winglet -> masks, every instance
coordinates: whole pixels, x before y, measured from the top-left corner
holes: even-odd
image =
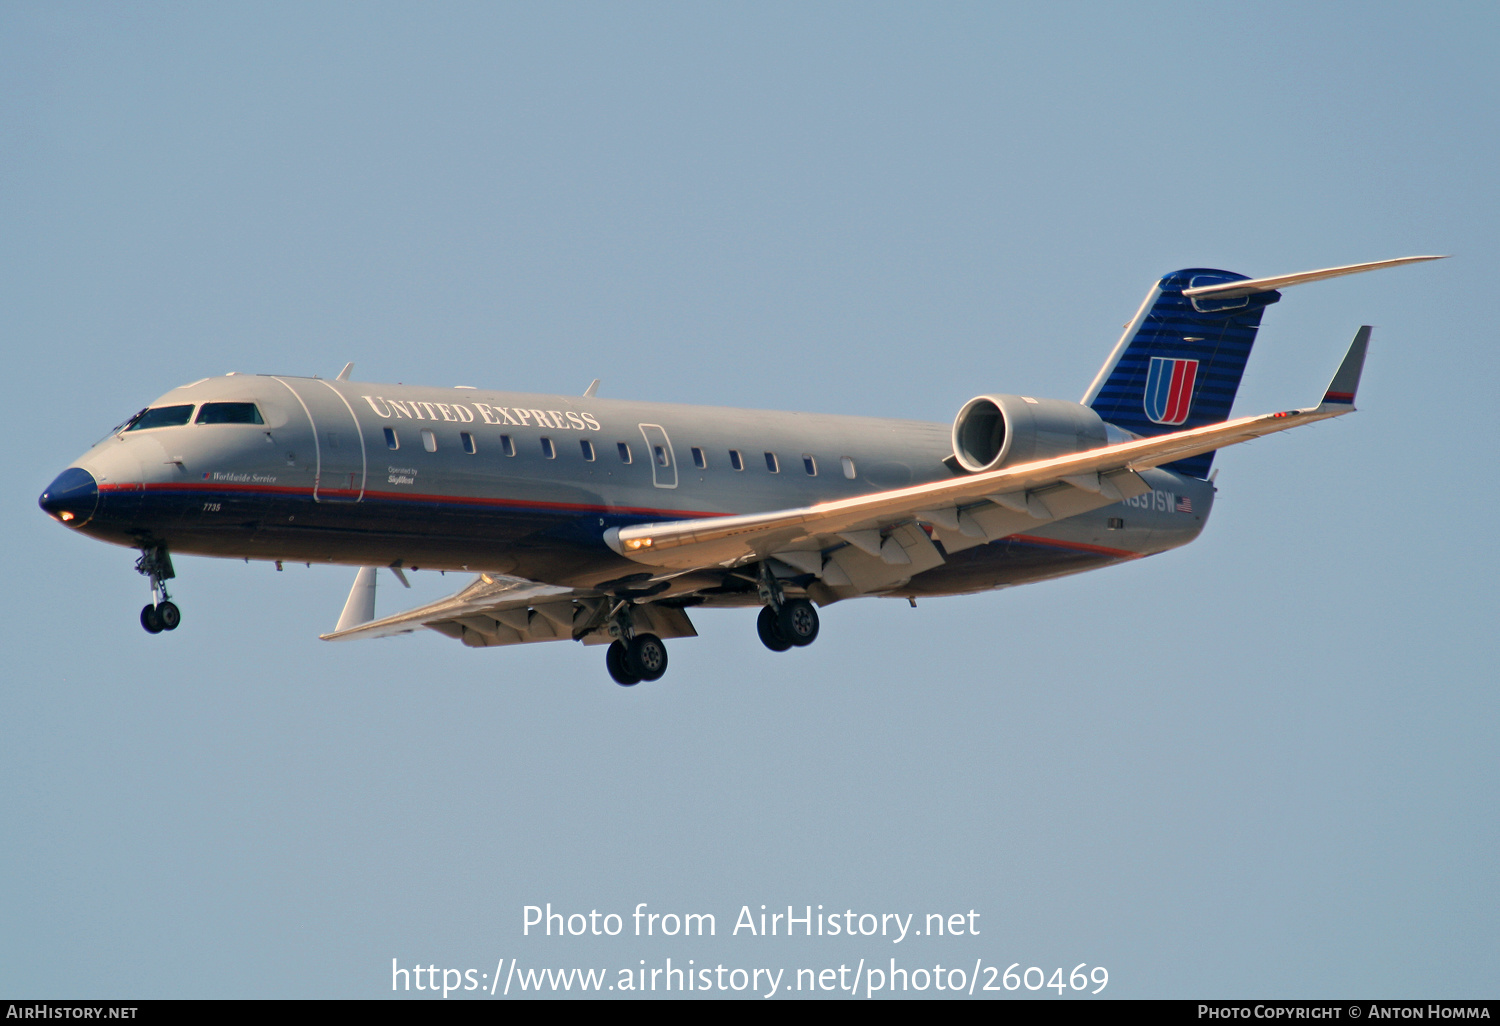
[[[598,388],[602,379],[594,378],[583,394],[583,397],[592,397],[596,396]]]
[[[1347,353],[1329,385],[1320,404],[1320,408],[1335,406],[1349,406],[1352,410],[1367,351],[1371,328],[1367,325],[1359,328]]]
[[[377,567],[363,567],[358,572],[339,620],[335,629],[335,633],[372,621],[374,617]]]
[[[354,366],[354,362],[349,360],[345,365],[336,378],[337,381],[348,381]]]

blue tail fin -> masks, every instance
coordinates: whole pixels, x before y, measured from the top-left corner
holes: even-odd
[[[1227,420],[1266,306],[1279,301],[1280,292],[1268,291],[1233,298],[1183,297],[1182,290],[1234,281],[1248,280],[1247,276],[1215,269],[1191,268],[1167,274],[1153,289],[1083,399],[1104,420],[1139,436],[1152,436]],[[1172,463],[1170,468],[1199,478],[1207,476],[1213,452]]]

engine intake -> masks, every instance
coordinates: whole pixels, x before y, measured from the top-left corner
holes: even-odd
[[[1091,408],[1073,402],[1008,395],[983,395],[970,400],[960,411],[953,424],[952,435],[953,452],[960,465],[967,471],[978,472],[1094,449],[1108,444],[1106,425]]]

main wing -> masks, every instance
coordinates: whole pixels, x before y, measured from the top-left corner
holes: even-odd
[[[1351,412],[1371,330],[1367,325],[1360,329],[1318,406],[1248,417],[952,479],[797,508],[743,515],[652,523],[609,529],[604,539],[616,552],[648,567],[676,570],[732,566],[772,556],[835,585],[858,585],[858,557],[852,562],[822,555],[830,546],[847,547],[911,575],[945,560],[917,523],[928,523],[947,551],[954,551],[1121,501],[1150,490],[1137,472],[1185,458]]]
[[[458,593],[423,606],[353,626],[344,626],[320,636],[323,640],[342,641],[413,633],[425,627],[476,648],[545,641],[578,639],[587,644],[607,643],[613,637],[596,630],[607,614],[613,598],[596,590],[567,588],[501,575],[481,574]],[[661,638],[692,637],[697,633],[682,610],[655,604],[641,604],[633,609],[636,624]],[[367,586],[372,568],[363,568],[356,580],[355,591]]]

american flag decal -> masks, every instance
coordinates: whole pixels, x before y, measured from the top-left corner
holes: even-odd
[[[1176,495],[1175,508],[1176,512],[1192,514],[1193,510],[1190,498],[1183,495]]]

